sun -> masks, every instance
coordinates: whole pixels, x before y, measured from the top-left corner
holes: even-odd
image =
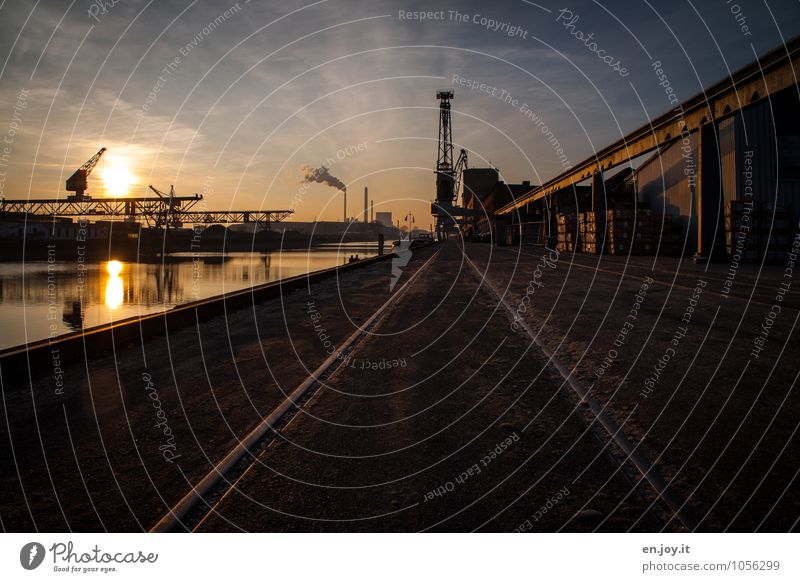
[[[124,164],[117,162],[105,167],[102,176],[105,189],[107,194],[115,197],[127,195],[131,186],[135,180],[134,176]]]

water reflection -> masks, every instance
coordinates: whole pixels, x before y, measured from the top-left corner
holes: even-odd
[[[10,347],[129,317],[162,311],[181,304],[345,263],[354,249],[334,247],[300,251],[287,251],[263,254],[257,253],[189,253],[168,255],[163,261],[154,263],[121,262],[116,260],[93,263],[80,270],[74,261],[62,260],[50,265],[46,262],[0,263],[0,327],[4,332],[0,338],[0,348]],[[376,254],[377,246],[357,249],[362,257]]]
[[[82,329],[83,325],[83,314],[80,301],[66,301],[63,310],[62,320],[70,330],[75,331]]]
[[[123,304],[124,294],[124,289],[123,282],[119,275],[122,271],[123,267],[121,261],[113,260],[107,263],[106,268],[109,276],[105,288],[105,297],[104,302],[107,307],[112,310],[116,309]]]

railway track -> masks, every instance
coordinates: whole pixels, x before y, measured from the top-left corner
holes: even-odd
[[[339,346],[338,351],[330,356],[227,453],[222,459],[151,528],[150,532],[197,531],[211,517],[217,514],[216,510],[223,501],[237,491],[242,480],[262,463],[263,458],[284,429],[298,416],[307,404],[366,340],[404,293],[429,267],[439,253],[438,248],[413,275],[349,337]],[[550,366],[556,370],[573,395],[573,404],[584,412],[596,437],[604,444],[604,450],[610,449],[606,445],[613,443],[615,450],[614,461],[625,466],[624,474],[634,489],[638,483],[631,477],[639,474],[652,491],[655,500],[651,502],[651,518],[664,525],[663,515],[668,514],[678,520],[686,530],[691,531],[696,527],[696,520],[681,501],[675,497],[657,467],[647,459],[638,447],[627,439],[619,426],[564,364],[558,360],[536,336],[526,323],[520,322],[522,327]],[[513,320],[514,309],[503,295],[470,258],[464,255],[466,262],[477,275],[482,283]]]
[[[366,340],[390,309],[420,275],[424,273],[439,253],[438,248],[403,285],[382,305],[321,364],[254,428],[229,450],[227,454],[148,531],[152,533],[179,531],[194,531],[213,515],[218,504],[235,491],[241,480],[254,468],[278,436],[278,432],[288,425],[301,411],[303,407],[325,384]]]
[[[694,531],[698,524],[696,518],[683,502],[672,493],[668,483],[655,465],[647,459],[640,449],[627,438],[622,429],[606,411],[604,407],[592,397],[586,387],[573,375],[571,370],[549,350],[524,320],[516,319],[516,310],[508,301],[504,293],[498,289],[471,259],[465,253],[463,258],[507,313],[511,321],[516,321],[546,359],[547,363],[558,372],[565,385],[569,386],[574,405],[581,408],[590,422],[595,434],[604,444],[610,442],[615,446],[618,452],[617,456],[634,474],[638,474],[649,486],[655,497],[654,503],[662,504],[666,512],[678,520],[687,531]],[[633,478],[628,481],[635,486]]]

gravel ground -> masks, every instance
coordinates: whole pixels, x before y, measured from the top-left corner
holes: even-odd
[[[506,289],[511,303],[518,304],[539,268],[541,286],[536,286],[531,308],[524,317],[557,357],[574,369],[575,376],[592,389],[592,395],[607,407],[630,439],[639,443],[649,459],[655,460],[696,516],[700,531],[796,531],[800,514],[800,487],[797,480],[800,440],[796,432],[800,421],[800,399],[796,391],[798,340],[796,331],[800,297],[795,289],[776,300],[781,283],[786,281],[784,266],[739,265],[728,294],[722,294],[731,266],[725,264],[697,265],[688,260],[669,258],[654,261],[653,257],[561,256],[554,266],[542,265],[543,249],[516,249],[469,245],[468,254],[486,270],[490,281]],[[767,318],[768,339],[756,358],[751,354]],[[696,290],[702,280],[706,286],[695,300]],[[781,308],[776,317],[769,318],[775,304]],[[643,292],[647,276],[653,280]]]
[[[389,296],[390,260],[354,270],[312,286],[308,291],[299,291],[203,322],[198,326],[116,349],[113,355],[64,367],[64,396],[58,396],[49,370],[40,370],[30,385],[3,385],[3,389],[0,476],[3,494],[0,504],[0,524],[5,531],[145,531],[220,459],[229,448],[327,357],[324,344],[317,335],[301,332],[312,327],[307,304],[310,299],[325,315],[324,325],[333,342],[343,340]],[[422,261],[422,254],[405,269],[411,273]]]
[[[481,280],[464,262],[460,246],[451,241],[443,246],[425,274],[401,297],[373,335],[359,349],[349,366],[341,369],[292,422],[201,527],[201,531],[593,531],[650,530],[663,527],[637,483],[629,481],[618,461],[605,450],[543,357],[527,338],[511,330],[508,313],[497,310],[497,301],[481,284]],[[407,364],[387,369],[365,369],[362,363],[399,360]]]

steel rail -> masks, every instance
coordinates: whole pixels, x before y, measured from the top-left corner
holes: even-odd
[[[345,353],[349,356],[360,341],[368,335],[388,309],[430,265],[439,253],[439,249],[382,305],[332,354],[275,408],[231,449],[223,458],[150,529],[150,533],[162,533],[176,530],[183,525],[183,519],[203,502],[208,505],[198,523],[202,523],[208,515],[214,513],[219,503],[235,490],[241,478],[253,468],[261,455],[253,452],[266,447],[274,438],[274,428],[278,423],[290,421],[302,408],[302,401],[313,391],[321,386],[324,379],[330,377],[348,358],[342,357]],[[249,453],[252,457],[246,468],[231,482],[226,478]],[[227,484],[217,501],[212,504],[206,503],[205,498],[218,489],[223,482]]]
[[[511,319],[519,324],[563,379],[577,398],[577,404],[586,407],[606,434],[599,431],[601,437],[608,438],[624,452],[625,456],[650,486],[657,496],[669,509],[674,517],[678,519],[688,531],[695,531],[697,524],[695,518],[686,508],[685,504],[675,497],[669,489],[669,484],[657,469],[624,434],[621,427],[604,411],[603,407],[592,397],[584,386],[558,358],[544,344],[530,328],[525,321],[516,319],[516,311],[504,296],[471,259],[464,254],[465,259],[481,280],[503,306]]]

